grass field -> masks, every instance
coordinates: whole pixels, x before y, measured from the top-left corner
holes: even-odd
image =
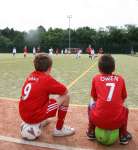
[[[23,58],[23,54],[17,54],[14,58],[12,55],[8,54],[0,54],[0,97],[16,98],[16,99],[20,97],[21,88],[26,76],[33,70],[33,57],[31,53],[27,58]],[[53,59],[54,64],[53,65],[52,75],[65,84],[68,85],[89,68],[89,67],[97,62],[97,59],[93,60],[88,59],[88,55],[82,55],[81,59],[77,60],[74,55],[69,55],[67,56],[54,56]],[[126,103],[129,107],[138,107],[138,57],[134,57],[127,55],[113,55],[115,58],[117,66],[116,68],[116,72],[124,77],[126,81],[128,96]],[[91,80],[93,76],[97,73],[98,73],[97,64],[92,67],[90,71],[77,82],[69,89],[71,97],[71,103],[76,104],[87,104],[89,99],[90,99],[90,94]]]

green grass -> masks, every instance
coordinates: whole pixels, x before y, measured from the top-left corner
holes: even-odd
[[[0,97],[18,98],[20,97],[21,89],[23,83],[26,77],[33,69],[33,56],[30,54],[27,58],[23,58],[23,54],[19,54],[14,57],[11,56],[13,55],[7,54],[0,54],[0,78]],[[54,65],[53,63],[52,75],[60,81],[67,85],[68,85],[81,74],[86,70],[88,69],[90,65],[94,64],[97,60],[91,61],[88,57],[87,55],[82,55],[81,59],[77,60],[75,59],[74,55],[66,56],[54,56],[53,59]],[[137,79],[138,73],[138,57],[134,57],[127,55],[114,55],[117,64],[116,71],[117,73],[122,75],[125,79],[127,87],[128,95],[128,99],[127,97],[126,104],[130,107],[138,107],[138,77]],[[69,89],[71,97],[71,103],[76,104],[87,104],[90,98],[91,78],[97,73],[98,73],[97,65],[95,65],[88,73]]]

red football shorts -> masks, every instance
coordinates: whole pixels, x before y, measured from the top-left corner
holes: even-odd
[[[56,116],[57,111],[59,106],[56,100],[54,99],[50,99],[48,104],[47,107],[46,114],[46,118],[50,118]]]

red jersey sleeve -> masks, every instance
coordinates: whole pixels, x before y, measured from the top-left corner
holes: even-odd
[[[66,86],[56,80],[52,77],[50,77],[49,84],[48,85],[48,89],[47,89],[50,95],[51,94],[64,95],[67,90],[67,88],[65,87]]]
[[[92,96],[95,101],[97,100],[97,96],[95,84],[95,79],[92,80],[91,95],[91,98]]]

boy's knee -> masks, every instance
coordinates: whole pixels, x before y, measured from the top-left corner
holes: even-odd
[[[69,104],[70,100],[70,95],[68,93],[65,97],[64,102],[64,104]]]
[[[67,94],[67,100],[70,101],[70,96],[71,95]]]
[[[96,103],[93,99],[91,99],[88,105],[88,109],[91,109],[95,107]]]
[[[65,94],[64,100],[62,104],[66,106],[68,106],[70,101],[70,97],[68,93],[66,96]]]
[[[69,94],[68,94],[61,96],[56,99],[59,105],[69,105],[70,99],[70,98]]]

